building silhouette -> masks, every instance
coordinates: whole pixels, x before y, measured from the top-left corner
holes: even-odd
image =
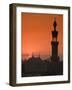
[[[55,62],[59,61],[58,50],[58,46],[59,42],[57,40],[58,35],[58,31],[56,29],[57,24],[56,19],[55,17],[53,25],[54,26],[54,30],[52,32],[52,39],[51,43],[52,47],[52,54],[51,59],[54,63]]]

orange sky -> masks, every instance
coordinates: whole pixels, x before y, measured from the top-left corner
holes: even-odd
[[[57,24],[58,36],[59,45],[58,48],[58,54],[59,56],[63,56],[63,15],[53,14],[44,14],[28,13],[22,13],[22,20],[21,18],[22,24],[22,55],[26,54],[31,55],[33,54],[31,53],[36,54],[38,54],[47,56],[51,56],[51,49],[52,49],[51,45],[52,35],[51,31],[55,29],[53,27],[54,17],[56,17]]]

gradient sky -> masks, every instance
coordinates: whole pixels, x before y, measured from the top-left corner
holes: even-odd
[[[63,15],[53,14],[47,14],[31,13],[22,13],[21,19],[22,23],[22,56],[28,55],[30,56],[33,54],[31,53],[39,55],[37,54],[40,54],[42,58],[43,57],[50,57],[51,55],[52,45],[51,47],[52,35],[51,31],[54,30],[53,24],[54,20],[54,17],[56,17],[57,24],[58,36],[59,45],[58,48],[58,54],[61,58],[63,55]]]

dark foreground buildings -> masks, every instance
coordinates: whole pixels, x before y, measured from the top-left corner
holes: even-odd
[[[33,76],[45,76],[58,75],[62,75],[63,73],[63,60],[60,61],[59,59],[58,52],[58,46],[59,42],[57,41],[58,31],[56,30],[57,22],[56,24],[56,19],[55,19],[53,24],[54,28],[54,31],[52,31],[52,39],[51,43],[52,47],[52,52],[51,61],[47,60],[49,59],[43,60],[41,59],[39,54],[38,58],[37,56],[36,58],[33,54],[32,56],[33,57],[31,57],[26,60],[22,60],[22,77],[26,77],[30,76],[28,77]]]

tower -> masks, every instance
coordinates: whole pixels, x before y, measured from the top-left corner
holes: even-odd
[[[57,24],[56,19],[55,17],[54,19],[54,23],[53,24],[54,30],[52,32],[52,39],[51,43],[52,47],[52,52],[51,61],[55,62],[59,61],[58,50],[58,46],[59,42],[57,40],[58,35],[58,31],[56,29]]]

